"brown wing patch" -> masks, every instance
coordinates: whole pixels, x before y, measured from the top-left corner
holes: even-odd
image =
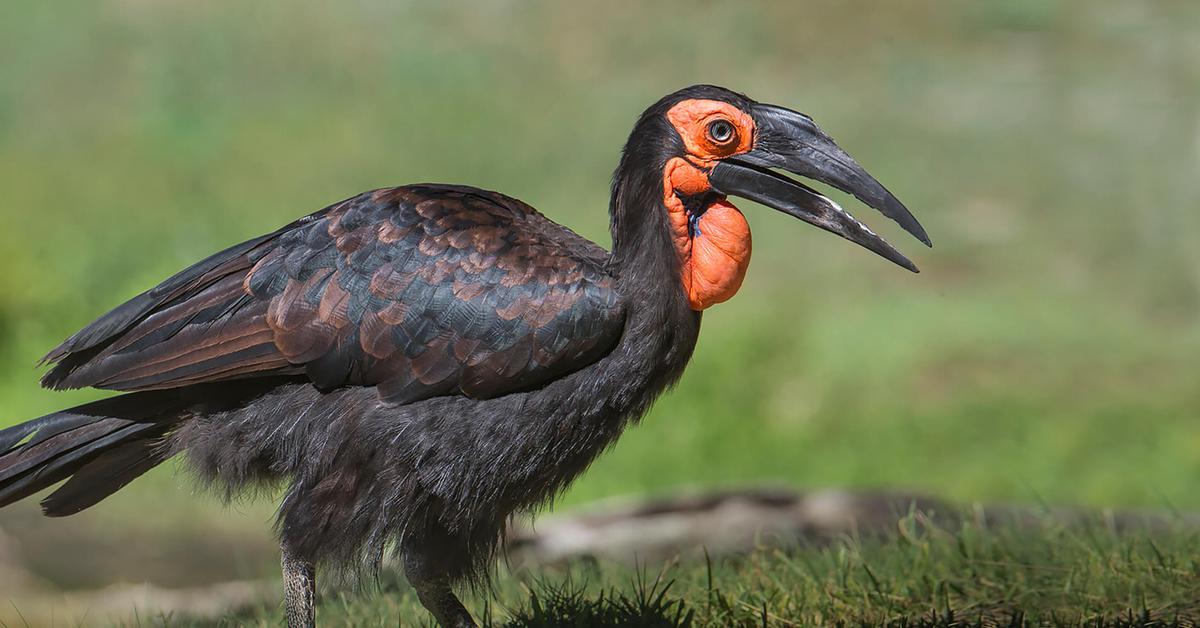
[[[71,367],[68,378],[53,381],[125,390],[180,386],[225,379],[304,372],[319,386],[376,385],[383,398],[400,403],[453,392],[484,398],[532,387],[594,361],[614,344],[623,323],[623,307],[603,263],[607,253],[516,200],[473,188],[424,185],[374,191],[343,201],[262,238],[235,247],[184,272],[158,288],[158,301],[128,304],[94,324],[117,330],[79,354],[68,349],[50,355]],[[101,333],[89,326],[78,343],[90,342]],[[123,327],[106,321],[119,314],[128,319]]]

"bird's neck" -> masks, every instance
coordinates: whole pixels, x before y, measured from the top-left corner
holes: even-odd
[[[617,281],[618,289],[627,305],[627,324],[618,351],[634,372],[652,372],[663,375],[662,381],[647,382],[655,395],[678,379],[691,356],[699,332],[701,313],[691,307],[681,277],[681,265],[667,212],[662,203],[662,182],[656,177],[636,174],[624,176],[619,171],[614,183],[610,209],[613,244],[609,268]]]
[[[740,288],[750,260],[751,238],[749,226],[740,211],[722,196],[713,193],[706,175],[692,163],[680,157],[672,157],[663,165],[631,167],[625,159],[615,175],[610,209],[613,245],[612,262],[617,274],[627,278],[636,290],[649,289],[683,292],[692,310],[700,311],[731,298]]]

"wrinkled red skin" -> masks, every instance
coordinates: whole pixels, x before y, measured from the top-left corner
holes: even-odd
[[[742,213],[724,198],[709,202],[698,220],[698,233],[693,236],[688,224],[689,218],[681,197],[695,196],[711,190],[706,171],[710,170],[715,160],[750,150],[753,144],[754,121],[742,111],[726,103],[708,100],[687,100],[678,104],[667,113],[667,117],[680,135],[689,154],[688,158],[674,157],[664,167],[663,201],[669,215],[673,239],[681,265],[681,280],[692,309],[700,311],[731,298],[740,288],[749,264],[752,249],[750,229]],[[728,121],[736,128],[735,136],[725,143],[715,142],[707,133],[708,124],[718,118]]]
[[[669,214],[673,239],[681,264],[681,279],[691,307],[698,311],[728,300],[737,292],[743,281],[751,257],[751,235],[749,227],[742,213],[725,199],[715,200],[708,204],[698,221],[698,233],[693,237],[688,224],[689,217],[678,194],[690,195],[705,192],[710,188],[705,174],[682,158],[673,158],[664,171],[664,202]]]

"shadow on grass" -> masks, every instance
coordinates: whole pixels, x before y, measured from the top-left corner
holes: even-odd
[[[748,626],[797,626],[806,625],[774,616],[764,606],[756,618],[746,617],[733,624],[714,624],[708,619],[697,620],[697,613],[684,599],[671,599],[669,590],[672,583],[668,581],[629,596],[615,590],[604,591],[597,596],[588,595],[583,587],[556,586],[531,594],[528,607],[516,612],[508,622],[494,622],[486,615],[482,625],[500,628],[587,628],[591,627],[668,628],[689,628],[693,626],[731,625]],[[1063,615],[1034,619],[1019,611],[1000,614],[948,611],[913,617],[900,617],[883,620],[835,621],[828,625],[847,628],[878,626],[890,628],[1030,628],[1036,626],[1104,628],[1155,628],[1196,627],[1196,622],[1188,618],[1159,616],[1148,609],[1110,616]],[[719,597],[714,603],[732,606],[737,602]]]
[[[638,628],[675,628],[695,625],[695,613],[683,599],[670,597],[669,593],[674,581],[662,579],[662,575],[650,582],[643,571],[639,570],[632,594],[625,593],[615,588],[604,589],[597,594],[589,594],[587,587],[567,581],[558,584],[543,582],[538,589],[531,592],[527,606],[514,612],[511,618],[501,625],[507,628],[536,628],[555,627],[574,628],[627,626]],[[485,617],[484,625],[491,624],[490,617]]]
[[[499,628],[619,628],[689,628],[693,626],[733,625],[744,626],[796,626],[807,625],[774,616],[764,606],[756,618],[745,617],[734,624],[712,623],[711,618],[698,620],[696,611],[684,599],[673,599],[668,595],[672,581],[662,583],[656,582],[648,589],[642,589],[632,597],[615,590],[605,591],[596,596],[588,595],[583,587],[555,586],[531,594],[528,607],[516,612],[509,621],[496,623],[486,615],[481,625]],[[1193,628],[1198,624],[1190,618],[1159,616],[1148,609],[1110,616],[1061,615],[1035,619],[1019,611],[996,615],[978,612],[956,612],[952,610],[913,617],[900,617],[883,620],[835,621],[828,625],[844,628],[883,626],[889,628],[1031,628],[1035,626],[1105,628]],[[718,595],[714,603],[731,606],[737,603]]]

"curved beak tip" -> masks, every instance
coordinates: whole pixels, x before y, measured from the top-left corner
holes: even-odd
[[[892,195],[888,204],[888,211],[881,212],[887,216],[891,217],[907,232],[919,241],[932,249],[932,242],[928,234],[924,228],[911,212],[897,199]]]

